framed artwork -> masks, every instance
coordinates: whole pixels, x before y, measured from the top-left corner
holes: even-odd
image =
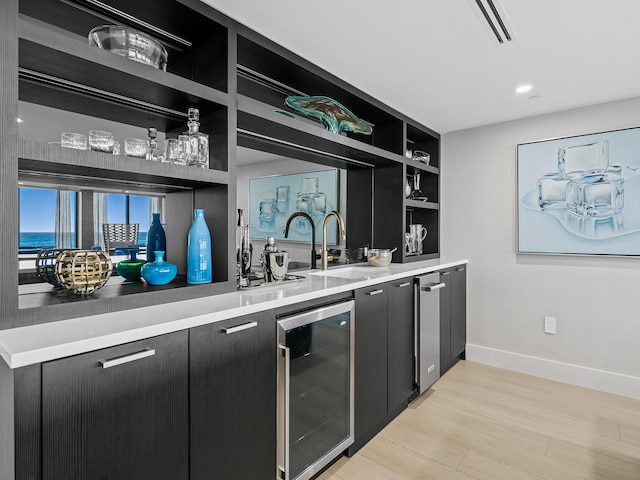
[[[288,240],[310,242],[312,229],[308,219],[302,216],[295,217],[290,224],[288,239],[284,237],[284,231],[288,218],[295,212],[304,212],[312,218],[315,226],[315,239],[318,243],[322,241],[322,223],[326,214],[332,210],[338,210],[338,173],[336,169],[249,179],[249,206],[250,238],[265,240],[269,236],[273,236],[276,241]],[[327,242],[333,245],[337,244],[337,222],[329,221],[327,232]]]
[[[640,256],[640,137],[640,127],[526,143],[517,145],[517,253],[588,255]]]

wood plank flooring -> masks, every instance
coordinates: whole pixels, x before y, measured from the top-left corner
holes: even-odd
[[[640,480],[640,401],[465,361],[460,361],[352,458],[342,457],[317,478],[321,480],[539,480]]]

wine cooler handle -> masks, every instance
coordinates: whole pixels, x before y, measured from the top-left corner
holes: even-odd
[[[284,345],[278,345],[279,351],[278,360],[279,366],[278,377],[279,398],[281,399],[277,407],[278,412],[278,425],[279,433],[278,437],[280,441],[277,447],[278,451],[278,477],[282,480],[290,480],[289,469],[289,454],[288,450],[289,440],[289,432],[290,420],[289,416],[290,372],[290,348]]]

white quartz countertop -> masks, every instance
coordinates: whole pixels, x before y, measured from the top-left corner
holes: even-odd
[[[292,273],[304,276],[301,280],[243,290],[226,294],[151,306],[0,331],[0,355],[10,368],[17,368],[173,332],[270,309],[315,299],[406,277],[423,274],[467,263],[467,260],[451,260],[436,259],[405,264],[392,264],[388,267],[371,267],[365,263],[331,268],[325,272],[305,270]]]

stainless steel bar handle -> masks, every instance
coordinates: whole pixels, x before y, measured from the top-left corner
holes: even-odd
[[[278,427],[279,431],[278,460],[278,477],[282,480],[290,480],[289,463],[289,435],[290,415],[289,406],[290,384],[290,348],[283,345],[278,345],[280,351],[279,360],[280,374],[279,385],[281,401],[277,408],[278,410],[279,423]]]
[[[450,274],[450,272],[446,271],[445,272],[441,272],[442,277],[443,276],[446,276]]]
[[[246,323],[231,327],[226,327],[222,328],[222,332],[223,332],[228,335],[228,334],[232,334],[238,332],[252,328],[257,327],[257,322],[248,322]]]
[[[411,285],[411,282],[404,282],[396,285],[398,286],[396,287],[403,288]]]
[[[384,292],[384,290],[382,289],[377,289],[379,290],[375,290],[368,292],[367,291],[367,295],[371,296],[380,294]]]
[[[107,360],[100,360],[103,369],[109,368],[135,361],[151,356],[155,355],[155,349],[148,349],[132,354]]]
[[[435,285],[429,286],[423,288],[423,291],[430,292],[431,292],[435,290],[440,289],[446,286],[447,285],[443,282],[442,282]]]
[[[460,267],[455,270],[459,272],[461,271],[464,271],[465,269],[464,267]]]

